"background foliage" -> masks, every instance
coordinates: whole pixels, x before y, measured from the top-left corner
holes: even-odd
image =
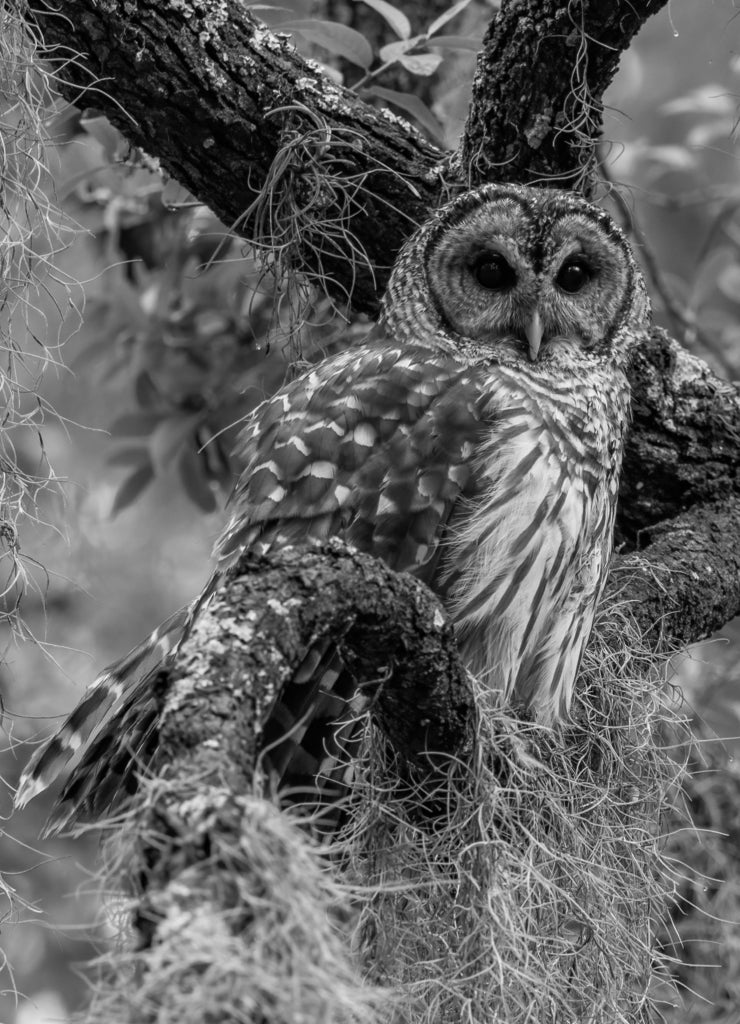
[[[134,152],[93,109],[81,112],[59,103],[48,123],[50,172],[43,185],[76,230],[51,269],[40,269],[44,292],[14,340],[31,353],[63,312],[64,364],[45,376],[41,399],[61,415],[44,424],[45,447],[55,472],[67,480],[63,496],[50,490],[40,496],[40,517],[58,530],[29,525],[21,543],[48,568],[24,602],[26,621],[45,646],[13,648],[3,671],[3,693],[12,737],[37,737],[74,703],[97,668],[126,650],[196,592],[208,573],[208,549],[220,526],[222,504],[238,466],[230,456],[239,421],[297,367],[364,331],[362,322],[348,327],[320,299],[300,309],[301,326],[276,274],[172,181],[163,181],[148,156]],[[740,377],[740,172],[736,126],[740,57],[734,0],[705,5],[676,0],[649,22],[626,57],[610,93],[603,158],[606,196],[617,182],[629,186],[609,200],[616,215],[631,226],[650,281],[659,322],[731,379]],[[258,12],[363,96],[402,112],[438,142],[453,147],[465,116],[476,49],[493,8],[486,2],[459,3],[426,25],[412,24],[403,9],[379,0],[366,4],[377,13],[377,42],[353,28],[351,3],[335,3],[320,11],[310,0],[294,0]],[[697,972],[682,968],[685,981],[718,1006],[697,1000],[675,1020],[731,1020],[740,972],[740,939],[736,925],[710,935],[690,908],[698,901],[721,917],[738,922],[738,773],[729,761],[740,732],[736,644],[714,642],[688,654],[676,669],[705,731],[707,755],[720,772],[707,775],[699,812],[702,827],[731,833],[728,843],[691,832],[677,844],[676,856],[697,863],[708,878],[688,882],[676,928],[688,943],[675,956],[722,966]],[[41,802],[16,819],[2,842],[2,865],[24,898],[35,901],[57,930],[29,921],[4,929],[4,949],[16,973],[6,970],[0,1021],[36,1024],[72,1013],[85,1001],[82,983],[72,968],[111,934],[96,893],[85,884],[93,850],[61,839],[37,853],[31,849],[48,807]],[[13,784],[21,767],[18,750],[4,754],[5,778]],[[15,446],[29,465],[39,462],[31,441],[19,431]],[[30,999],[14,1003],[13,986]]]

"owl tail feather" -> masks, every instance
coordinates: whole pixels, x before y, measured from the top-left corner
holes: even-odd
[[[60,798],[59,809],[46,832],[55,832],[79,813],[89,811],[92,806],[103,806],[101,783],[115,780],[118,789],[125,789],[131,775],[158,718],[159,707],[156,681],[189,632],[193,621],[213,592],[217,582],[214,578],[195,602],[175,613],[126,656],[108,668],[91,683],[82,699],[57,732],[32,755],[21,777],[14,801],[15,808],[21,808],[45,790],[67,769],[71,777]],[[151,725],[143,735],[137,724],[147,720]],[[108,793],[108,803],[113,802],[115,795]],[[126,748],[125,766],[121,755]]]
[[[100,675],[58,731],[34,753],[23,773],[15,798],[15,807],[22,808],[65,772],[67,779],[45,831],[47,835],[60,831],[79,818],[96,819],[116,810],[122,799],[134,792],[138,777],[147,770],[156,751],[162,708],[169,684],[167,671],[191,631],[193,623],[214,592],[221,577],[217,572],[197,600],[168,619],[145,641]],[[359,736],[356,719],[372,702],[373,692],[364,692],[344,664],[335,639],[317,637],[290,679],[277,695],[262,725],[260,766],[272,789],[286,803],[298,803],[316,811],[347,794],[344,779]]]

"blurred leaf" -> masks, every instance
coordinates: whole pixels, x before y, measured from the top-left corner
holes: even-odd
[[[687,134],[685,140],[688,146],[704,147],[713,143],[720,139],[730,140],[735,128],[735,118],[712,118],[694,125]]]
[[[382,47],[379,52],[380,60],[385,63],[397,61],[404,55],[421,41],[421,37],[416,36],[412,39],[399,41],[388,44]]]
[[[87,133],[100,144],[106,157],[111,164],[120,160],[122,155],[128,148],[128,144],[105,116],[94,113],[90,115],[83,113],[80,119],[80,123]]]
[[[144,446],[122,448],[115,452],[106,459],[107,464],[111,466],[125,466],[150,464],[148,453]]]
[[[369,68],[373,61],[373,50],[365,38],[360,33],[349,27],[336,22],[309,19],[281,22],[278,27],[282,31],[296,32],[308,41],[320,46],[337,56],[342,57],[365,70]]]
[[[410,54],[400,57],[399,63],[409,71],[414,74],[421,76],[428,76],[434,73],[442,62],[443,58],[440,54],[422,53],[424,54]]]
[[[442,127],[432,112],[417,96],[388,89],[377,86],[373,86],[364,91],[396,106],[409,113],[428,131],[432,138],[441,143],[445,140]]]
[[[168,208],[174,208],[186,205],[199,205],[190,192],[173,179],[169,179],[164,186],[161,196],[161,201],[162,205]]]
[[[194,434],[201,416],[197,415],[176,415],[160,421],[149,440],[149,451],[154,471],[157,476],[165,475],[171,470],[177,459],[178,451],[188,442],[194,443]]]
[[[183,488],[191,501],[207,513],[215,511],[218,503],[206,475],[206,469],[204,461],[193,448],[184,448],[178,463],[178,469]]]
[[[691,91],[683,96],[678,97],[663,104],[658,108],[661,113],[670,115],[681,114],[709,114],[717,116],[734,116],[735,101],[722,84],[718,83],[708,83]]]
[[[123,414],[112,422],[108,429],[113,436],[149,436],[163,418],[160,414],[141,412]]]
[[[149,373],[144,370],[137,374],[134,383],[134,391],[138,404],[143,408],[155,406],[161,402],[161,396],[152,379]]]
[[[433,21],[427,30],[427,35],[432,36],[441,28],[460,13],[464,9],[468,6],[471,0],[460,0]]]
[[[669,170],[691,170],[697,165],[696,155],[684,146],[676,145],[656,145],[645,147],[642,154],[643,159],[659,164]]]
[[[383,17],[399,38],[404,39],[409,39],[411,35],[411,25],[406,15],[400,10],[385,0],[355,0],[355,2],[362,2],[373,9]]]
[[[687,308],[694,311],[698,310],[704,302],[716,289],[718,276],[727,265],[735,262],[736,254],[734,250],[728,246],[719,246],[709,252],[706,257],[702,260],[692,281],[687,301]]]
[[[441,35],[429,40],[428,47],[438,47],[451,50],[478,52],[481,47],[481,41],[468,36],[446,35]]]
[[[118,513],[132,504],[141,493],[154,479],[154,471],[150,463],[146,463],[127,477],[116,492],[111,511],[111,518],[115,517]]]
[[[109,354],[105,364],[101,368],[97,375],[97,379],[100,384],[109,385],[114,382],[120,377],[127,384],[130,380],[130,358],[126,353],[119,356]]]
[[[735,303],[740,304],[740,263],[732,263],[721,270],[717,278],[717,287],[725,296]]]

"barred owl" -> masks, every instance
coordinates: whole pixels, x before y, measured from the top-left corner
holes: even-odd
[[[34,755],[21,781],[16,802],[22,805],[45,787],[69,761],[73,769],[60,820],[95,811],[97,794],[130,784],[136,762],[149,756],[143,736],[150,736],[155,683],[174,658],[198,611],[245,550],[268,550],[338,535],[399,571],[415,574],[438,594],[454,620],[463,658],[484,683],[542,723],[553,724],[567,716],[579,665],[607,573],[630,394],[625,371],[632,342],[648,326],[650,306],[629,245],[606,213],[573,194],[527,187],[488,185],[460,196],[434,213],[403,248],[391,276],[379,321],[363,344],[322,361],[257,408],[239,439],[245,468],[231,497],[231,518],[216,545],[217,568],[203,595],[95,681],[60,731]],[[354,692],[335,651],[315,650],[262,723],[270,770],[278,786],[318,771]]]

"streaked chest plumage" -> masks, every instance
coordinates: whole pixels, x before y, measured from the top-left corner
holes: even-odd
[[[568,706],[581,656],[591,629],[595,607],[604,584],[610,556],[624,431],[628,420],[629,392],[623,374],[583,360],[576,376],[551,369],[514,370],[500,365],[491,368],[484,418],[488,426],[473,457],[474,494],[462,499],[450,524],[440,574],[441,588],[456,623],[463,653],[473,671],[506,697],[531,707],[538,720],[546,722],[562,716]]]

